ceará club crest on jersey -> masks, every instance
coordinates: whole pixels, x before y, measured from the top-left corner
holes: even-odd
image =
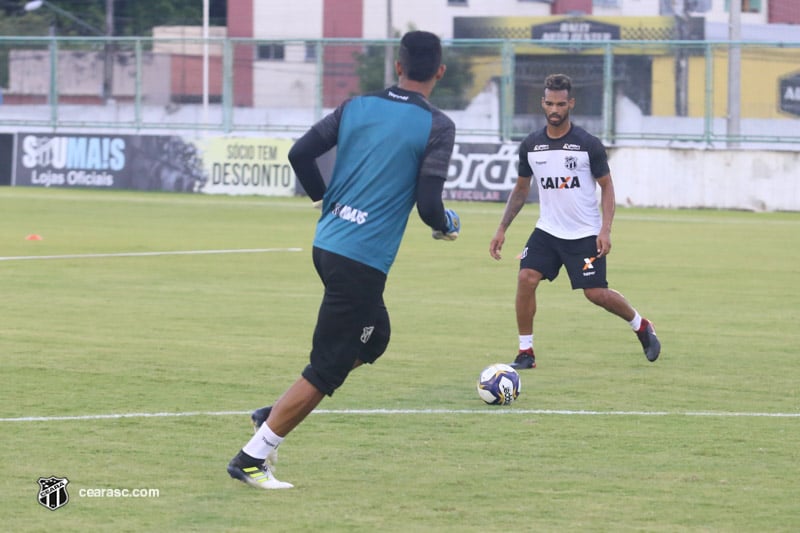
[[[566,156],[564,162],[565,167],[569,170],[575,170],[578,166],[578,160],[576,156]]]

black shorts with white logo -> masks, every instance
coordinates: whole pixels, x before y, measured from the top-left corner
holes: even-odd
[[[315,268],[325,287],[324,295],[318,313],[309,365],[305,368],[302,375],[319,390],[330,396],[343,383],[357,360],[371,364],[386,351],[390,336],[390,320],[383,298],[386,279],[386,274],[374,268],[340,255],[314,247],[312,255]]]
[[[545,279],[552,281],[556,278],[562,265],[566,268],[573,289],[598,288],[608,288],[608,283],[606,277],[606,256],[597,258],[597,244],[595,236],[572,240],[558,238],[536,227],[531,235],[521,256],[520,263],[520,269],[532,269],[541,273]]]

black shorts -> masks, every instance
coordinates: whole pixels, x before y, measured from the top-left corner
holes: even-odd
[[[386,274],[376,269],[343,256],[314,247],[312,255],[315,268],[325,287],[324,295],[319,309],[309,364],[301,374],[320,391],[330,396],[345,380],[357,359],[367,363],[372,363],[383,354],[388,344],[390,335],[390,325],[388,313],[384,303],[383,296],[386,280]]]
[[[597,247],[596,236],[592,236],[574,240],[560,239],[536,227],[530,237],[521,255],[520,264],[520,269],[531,269],[539,271],[548,281],[552,281],[558,276],[561,265],[565,266],[573,289],[598,288],[608,288],[608,283],[606,277],[606,256],[597,258]]]

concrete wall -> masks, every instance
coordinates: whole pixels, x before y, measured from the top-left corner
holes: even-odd
[[[104,57],[102,52],[84,52],[58,51],[58,90],[60,101],[67,103],[102,103]],[[45,101],[50,89],[50,56],[47,50],[16,49],[9,52],[9,87],[5,92],[6,103],[20,103],[34,101]],[[151,104],[165,104],[170,101],[171,55],[146,53],[142,57],[141,90],[143,100]],[[136,60],[132,52],[117,52],[114,56],[112,97],[131,101],[136,93]]]
[[[608,150],[618,204],[638,207],[738,209],[760,211],[800,211],[800,153],[788,151],[720,150],[627,147]]]

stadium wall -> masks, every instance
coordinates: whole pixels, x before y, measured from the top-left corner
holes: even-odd
[[[800,180],[797,175],[800,164],[800,153],[783,151],[719,150],[707,150],[668,148],[621,148],[608,150],[618,205],[672,208],[707,208],[761,211],[800,211]]]
[[[212,194],[275,196],[290,196],[304,194],[287,160],[292,139],[263,137],[211,137],[193,138],[176,135],[61,134],[26,132],[0,135],[0,185],[37,187],[151,190]],[[642,147],[619,146],[608,149],[618,205],[637,207],[735,209],[759,211],[800,211],[800,184],[796,169],[800,168],[800,153],[792,151]],[[483,142],[477,143],[458,140],[452,155],[444,196],[446,200],[505,202],[517,178],[518,145],[514,143]],[[322,175],[330,176],[335,155],[331,152],[321,159]],[[538,201],[534,187],[529,201]]]

